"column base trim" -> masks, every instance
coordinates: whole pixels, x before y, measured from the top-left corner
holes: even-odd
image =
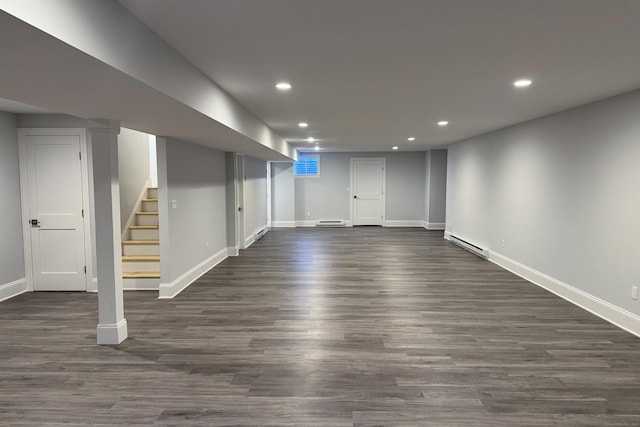
[[[127,338],[128,334],[127,322],[125,318],[116,324],[98,324],[97,329],[97,344],[102,345],[116,345],[121,343]]]

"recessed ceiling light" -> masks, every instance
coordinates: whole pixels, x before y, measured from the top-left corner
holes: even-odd
[[[315,151],[319,151],[320,149],[320,147],[319,146],[315,146]]]
[[[520,79],[513,82],[513,85],[518,88],[525,88],[531,85],[532,83],[533,82],[529,79]]]
[[[448,121],[444,120],[443,121],[439,121],[438,124],[440,126],[446,126],[450,123]]]
[[[307,140],[310,144],[311,143],[315,142],[315,138],[311,137],[307,138]]]
[[[393,146],[392,148],[393,150],[397,150],[400,148],[397,146]]]
[[[415,141],[416,138],[414,137],[410,137],[406,139],[409,141]]]
[[[275,87],[279,90],[284,91],[289,90],[292,88],[291,84],[286,82],[280,82],[275,85]]]
[[[304,122],[300,122],[299,124],[298,122],[298,126],[301,128],[306,128],[308,127],[308,123]]]

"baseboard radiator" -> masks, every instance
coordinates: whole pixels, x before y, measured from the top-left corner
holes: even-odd
[[[266,227],[263,227],[255,233],[255,241],[257,241],[263,237],[266,233],[267,229]]]
[[[454,235],[450,235],[450,241],[455,244],[485,259],[488,258],[488,250],[482,248],[460,238]]]
[[[344,220],[319,220],[317,221],[316,222],[316,227],[345,227],[346,225],[346,221]]]

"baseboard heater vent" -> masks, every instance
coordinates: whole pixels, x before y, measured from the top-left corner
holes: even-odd
[[[263,237],[266,233],[266,227],[264,227],[255,233],[255,241],[256,241]]]
[[[455,244],[485,259],[488,258],[488,250],[482,248],[453,235],[450,235],[450,241]]]
[[[346,221],[342,220],[319,220],[315,223],[317,227],[345,227],[346,225]]]

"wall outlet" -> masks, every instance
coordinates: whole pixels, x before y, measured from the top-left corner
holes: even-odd
[[[504,248],[506,247],[506,242],[507,241],[503,240],[501,242],[501,247]]]
[[[171,200],[171,208],[173,209],[177,209],[177,200]]]
[[[637,300],[638,298],[638,287],[636,286],[632,286],[631,289],[631,297],[633,300]]]

